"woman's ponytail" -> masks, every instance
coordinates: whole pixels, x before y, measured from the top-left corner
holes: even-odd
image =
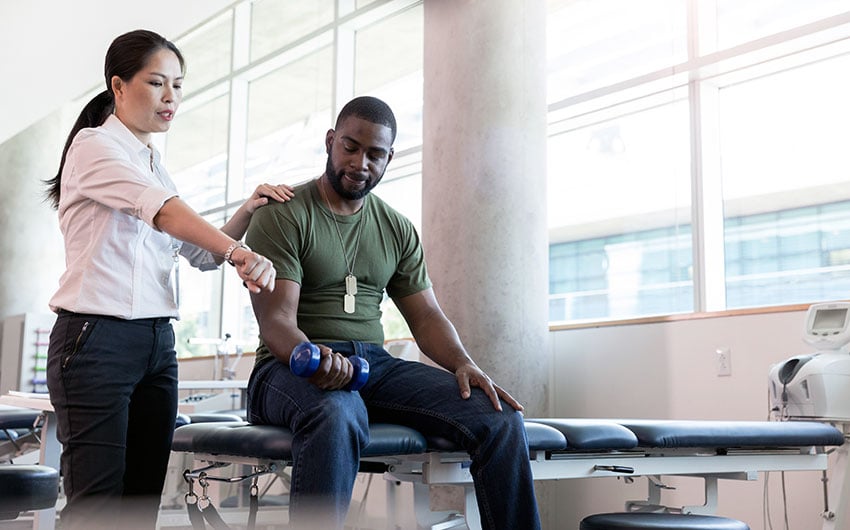
[[[61,177],[67,154],[71,144],[79,131],[84,128],[101,126],[114,109],[114,102],[113,95],[109,90],[105,90],[96,96],[84,107],[76,121],[65,143],[57,173],[53,178],[45,181],[48,187],[46,194],[46,198],[51,204],[54,209],[58,208],[60,198],[61,182]]]

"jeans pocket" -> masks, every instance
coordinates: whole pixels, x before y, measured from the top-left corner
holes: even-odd
[[[69,339],[75,337],[73,340],[69,340],[66,344],[62,359],[61,367],[63,372],[69,369],[72,363],[80,354],[96,327],[97,321],[90,319],[80,319],[79,326],[79,330],[75,335],[72,331],[68,335]],[[74,326],[76,328],[76,321]]]

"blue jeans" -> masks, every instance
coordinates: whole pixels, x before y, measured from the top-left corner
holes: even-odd
[[[177,365],[173,330],[168,318],[125,320],[109,317],[61,312],[52,328],[48,350],[47,375],[50,397],[56,413],[58,439],[62,443],[61,468],[67,503],[61,514],[62,529],[92,528],[151,529],[155,527],[169,456],[177,409]]]
[[[327,343],[332,349],[347,356],[359,355],[370,363],[369,382],[358,392],[321,390],[290,372],[288,366],[276,360],[269,360],[254,369],[248,384],[248,418],[251,423],[287,426],[293,431],[293,474],[290,495],[290,521],[294,526],[305,525],[310,528],[342,528],[358,469],[360,452],[369,442],[369,421],[409,426],[425,435],[449,439],[470,453],[473,480],[483,529],[539,529],[540,525],[522,415],[503,402],[503,412],[497,411],[482,390],[474,388],[470,399],[463,400],[454,374],[423,364],[395,358],[377,345],[359,342]]]

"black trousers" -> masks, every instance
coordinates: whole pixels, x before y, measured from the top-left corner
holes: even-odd
[[[67,503],[59,517],[63,529],[151,529],[155,527],[170,451],[176,415],[178,374],[174,333],[168,318],[125,320],[109,317],[61,312],[51,332],[48,352],[47,375],[50,398],[56,412],[58,437],[63,446],[61,470]]]

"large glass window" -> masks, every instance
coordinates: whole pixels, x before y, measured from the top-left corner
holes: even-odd
[[[206,219],[216,227],[224,224],[224,213],[220,208],[224,204],[227,178],[228,101],[226,95],[215,97],[209,101],[191,103],[178,111],[178,116],[169,132],[166,151],[168,168],[182,199],[198,212],[207,212]],[[209,347],[190,343],[188,339],[203,338],[216,338],[220,336],[221,318],[219,310],[222,293],[222,271],[198,272],[183,260],[178,263],[177,285],[181,319],[174,323],[178,351],[181,355],[210,354]]]
[[[720,89],[719,108],[727,262],[727,301],[729,307],[808,302],[843,297],[835,276],[847,276],[850,232],[841,210],[850,198],[850,152],[845,148],[850,137],[845,129],[850,117],[850,54],[833,58]]]
[[[693,310],[692,262],[690,238],[690,194],[687,102],[671,91],[660,97],[642,99],[566,121],[577,128],[552,136],[549,146],[549,173],[550,279],[550,320],[557,321],[679,312]]]
[[[594,89],[619,82],[685,61],[687,57],[686,28],[686,1],[679,0],[550,0],[547,23],[547,44],[549,79],[547,87],[548,99],[550,103]]]
[[[358,30],[355,37],[355,62],[354,93],[373,95],[386,101],[393,110],[400,125],[394,148],[398,151],[420,146],[422,142],[423,70],[423,9],[420,4],[398,14]],[[393,42],[392,46],[387,46],[387,42]]]
[[[334,18],[336,0],[313,0],[306,2],[302,1],[298,2],[275,0],[256,0],[252,3],[251,18],[251,59],[256,60],[272,52],[278,51],[306,36],[323,26],[332,23]]]
[[[813,23],[828,17],[846,12],[848,7],[845,0],[817,0],[802,2],[795,0],[714,0],[714,2],[706,2],[707,5],[715,4],[713,10],[708,7],[703,15],[716,17],[717,27],[716,45],[721,48],[729,47],[784,31],[792,30],[809,23]]]
[[[727,302],[730,307],[759,306],[841,299],[845,299],[850,291],[850,200],[814,206],[779,210],[773,212],[726,219],[726,248]]]
[[[222,79],[230,73],[233,38],[233,11],[227,11],[199,29],[182,38],[179,44],[181,52],[186,62],[186,79],[184,85],[184,96],[189,97],[211,83]]]
[[[206,211],[224,204],[227,181],[227,173],[226,169],[229,117],[227,96],[223,95],[193,108],[178,110],[178,117],[169,131],[167,148],[168,168],[182,198],[197,211]]]
[[[845,297],[850,237],[844,212],[850,199],[848,132],[850,76],[850,7],[840,1],[680,0],[633,3],[627,0],[550,0],[548,26],[549,78],[550,318],[552,322],[636,317],[664,313],[812,302]]]
[[[182,355],[208,355],[214,352],[208,344],[199,344],[191,339],[216,339],[227,333],[233,333],[233,330],[221,330],[222,323],[219,311],[224,275],[228,281],[235,281],[234,273],[225,269],[204,272],[200,272],[181,259],[178,264],[176,284],[181,319],[173,322],[175,332],[177,352]],[[205,218],[216,227],[224,224],[223,215],[210,215]]]
[[[325,158],[324,137],[327,130],[332,126],[333,50],[329,45],[251,82],[249,86],[248,111],[247,155],[245,171],[245,189],[252,189],[262,181],[294,183],[316,177],[323,171]]]
[[[423,85],[423,8],[421,4],[355,30],[354,93],[372,95],[386,101],[393,109],[398,125],[398,134],[394,145],[395,155],[384,178],[375,193],[409,218],[421,232],[421,164]],[[412,335],[400,313],[392,301],[386,297],[381,307],[385,339],[406,338]]]

